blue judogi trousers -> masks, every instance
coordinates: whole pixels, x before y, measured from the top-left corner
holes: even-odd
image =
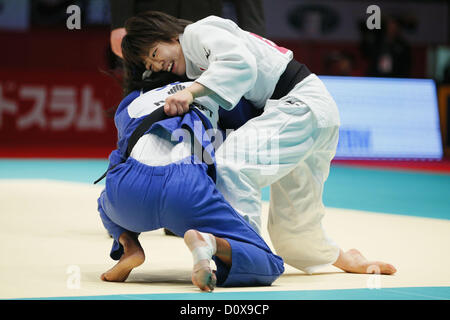
[[[260,236],[228,203],[217,189],[214,182],[207,173],[207,165],[194,160],[192,155],[188,162],[184,161],[163,166],[149,166],[139,162],[131,157],[108,172],[106,179],[106,186],[98,200],[100,216],[105,227],[114,239],[110,257],[118,261],[124,250],[118,241],[121,234],[125,231],[138,233],[166,228],[181,236],[190,228],[226,239],[230,243],[232,252],[232,267],[227,267],[218,257],[213,257],[217,267],[217,286],[254,286],[269,285],[284,272],[284,264],[282,258],[274,254]]]

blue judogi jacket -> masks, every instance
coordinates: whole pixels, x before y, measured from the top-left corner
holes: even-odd
[[[182,116],[170,117],[152,124],[144,133],[148,133],[158,126],[170,133],[177,129],[183,128],[189,131],[194,139],[201,147],[197,147],[197,152],[203,152],[195,158],[200,162],[205,155],[209,155],[208,175],[215,181],[215,167],[214,148],[209,135],[204,132],[214,127],[206,116],[197,109],[191,108],[187,113]],[[144,93],[137,91],[133,91],[122,100],[116,111],[114,119],[118,134],[117,149],[113,150],[109,156],[108,172],[120,164],[125,162],[128,157],[127,152],[129,140],[136,128],[156,109],[155,106],[148,106],[148,110],[145,110],[140,117],[131,117],[128,111],[129,105]],[[123,254],[122,247],[118,241],[119,235],[126,231],[141,232],[148,230],[127,230],[112,221],[105,208],[111,207],[104,189],[98,200],[98,208],[103,223],[105,227],[114,239],[113,246],[111,252],[111,257],[116,260]],[[239,127],[256,114],[255,110],[251,104],[243,98],[236,107],[232,111],[219,110],[219,114],[221,118],[219,122],[223,124],[223,129],[235,129]],[[178,83],[167,86],[169,88]],[[166,87],[154,90],[159,91]],[[202,123],[201,126],[195,124]],[[110,215],[113,210],[109,210]]]
[[[187,129],[196,140],[200,143],[202,148],[198,148],[198,151],[203,152],[196,158],[200,163],[200,159],[207,154],[210,156],[210,163],[208,173],[213,180],[215,180],[215,170],[214,149],[208,135],[205,131],[213,128],[211,122],[200,112],[191,107],[190,111],[182,116],[169,117],[166,119],[153,123],[144,133],[148,133],[158,126],[163,128],[170,133],[177,129],[183,128]],[[117,149],[113,150],[109,156],[108,172],[117,166],[127,160],[127,152],[129,139],[135,130],[149,114],[145,114],[137,118],[130,117],[129,113],[127,109],[132,102],[143,93],[139,91],[134,91],[122,100],[117,109],[114,120],[118,133],[118,138]],[[125,231],[129,231],[112,222],[103,208],[108,207],[108,200],[104,189],[98,200],[99,211],[103,222],[108,231],[114,239],[113,247],[111,251],[111,257],[115,259],[119,258],[123,252],[122,247],[118,241],[118,237]],[[203,124],[195,126],[195,122]]]
[[[181,128],[188,130],[196,143],[201,145],[202,154],[198,157],[195,151],[184,159],[166,165],[156,166],[147,165],[129,156],[128,142],[136,128],[140,129],[142,124],[147,124],[147,115],[155,109],[152,99],[137,99],[141,92],[133,92],[120,103],[115,116],[115,122],[118,132],[118,140],[117,149],[110,154],[105,188],[98,199],[98,210],[104,226],[114,239],[110,254],[111,259],[119,260],[124,251],[118,239],[123,232],[133,232],[137,235],[142,232],[155,230],[166,227],[181,237],[189,228],[212,234],[228,241],[231,247],[233,264],[228,266],[215,256],[212,256],[217,266],[217,286],[246,286],[269,285],[284,272],[283,259],[273,253],[258,233],[233,209],[216,188],[214,180],[215,174],[214,147],[208,132],[213,126],[209,119],[218,119],[212,115],[208,116],[193,107],[185,115],[168,118],[164,116],[161,120],[153,123],[143,133],[147,133],[157,127],[171,133]],[[210,166],[205,160],[205,154],[209,156]],[[159,96],[156,92],[146,97]],[[214,111],[217,117],[218,107]]]

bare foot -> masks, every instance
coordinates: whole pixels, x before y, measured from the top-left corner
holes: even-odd
[[[203,291],[210,292],[215,288],[217,279],[215,274],[210,267],[210,261],[216,250],[215,237],[210,234],[206,234],[210,239],[209,244],[198,231],[190,229],[184,235],[184,240],[191,252],[195,255],[194,251],[198,252],[199,260],[194,265],[191,278],[194,285],[195,285]]]
[[[105,281],[118,282],[124,282],[128,277],[132,269],[142,264],[145,260],[145,255],[143,250],[138,240],[132,236],[127,233],[123,233],[119,238],[119,242],[123,245],[124,249],[124,253],[117,264],[112,268],[106,272],[101,275],[101,280]]]
[[[368,261],[357,249],[351,249],[344,253],[341,249],[338,259],[333,265],[347,272],[352,273],[371,274],[373,273],[390,275],[394,274],[398,270],[392,265],[384,262],[376,261]]]

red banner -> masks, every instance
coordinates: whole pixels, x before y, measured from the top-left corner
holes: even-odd
[[[105,111],[118,105],[122,96],[122,91],[119,84],[115,79],[99,72],[41,72],[36,70],[30,71],[0,71],[0,157],[18,157],[22,156],[35,157],[106,157],[115,146],[117,135],[113,119],[107,117]]]

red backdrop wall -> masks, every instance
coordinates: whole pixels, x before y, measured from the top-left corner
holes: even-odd
[[[70,31],[66,29],[39,29],[28,32],[0,32],[0,42],[2,46],[0,53],[0,157],[96,157],[105,158],[116,145],[116,131],[112,119],[106,117],[103,111],[118,104],[122,96],[120,84],[112,77],[104,74],[109,68],[108,57],[110,53],[108,28],[101,27],[87,30]],[[324,63],[326,57],[333,49],[352,53],[355,58],[355,65],[352,76],[363,76],[366,65],[359,52],[357,43],[335,43],[301,42],[293,40],[272,39],[278,44],[294,51],[296,59],[308,65],[311,70],[318,74],[326,74]],[[425,77],[425,47],[415,47],[413,53],[414,66],[413,77]]]

